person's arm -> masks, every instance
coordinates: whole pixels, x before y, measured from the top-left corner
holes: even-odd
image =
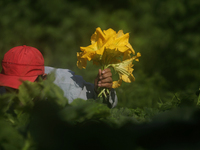
[[[53,71],[55,72],[55,79],[54,83],[60,87],[63,91],[64,92],[64,96],[67,98],[69,103],[70,103],[75,99],[80,98],[85,100],[92,99],[96,99],[97,97],[97,93],[95,92],[95,88],[94,84],[87,82],[81,77],[83,76],[75,75],[71,70],[65,69],[57,69],[50,67],[45,67],[45,73],[47,73],[47,74]],[[117,97],[115,92],[112,88],[110,94],[106,101],[109,107],[113,108],[114,107],[117,105]],[[101,86],[105,86],[104,84]],[[110,88],[110,85],[109,86]]]

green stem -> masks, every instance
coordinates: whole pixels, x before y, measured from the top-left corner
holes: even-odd
[[[102,90],[101,91],[98,95],[98,97],[102,97],[102,95],[105,91],[105,88]]]

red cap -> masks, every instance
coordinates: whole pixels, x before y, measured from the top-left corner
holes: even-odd
[[[11,49],[4,55],[4,57],[2,61],[2,71],[0,74],[0,86],[5,86],[13,88],[18,89],[19,87],[22,83],[22,81],[28,80],[29,81],[34,82],[38,76],[44,74],[44,60],[43,56],[39,50],[33,47],[28,46],[24,45],[25,46],[18,46]]]

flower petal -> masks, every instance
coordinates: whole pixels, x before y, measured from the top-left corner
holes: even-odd
[[[100,27],[98,27],[98,29],[97,27],[95,32],[91,37],[91,44],[93,44],[99,40],[97,39],[100,39],[105,40],[105,36]]]
[[[119,81],[113,81],[112,89],[113,88],[119,88],[117,87],[121,86],[122,82],[122,79],[117,80]]]
[[[82,52],[77,52],[77,59],[78,57],[77,65],[79,69],[85,68],[83,69],[85,69],[87,65],[87,59],[82,58]]]

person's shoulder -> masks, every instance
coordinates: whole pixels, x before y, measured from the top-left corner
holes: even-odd
[[[58,74],[56,73],[61,74],[65,73],[74,75],[74,72],[69,69],[58,68],[47,66],[45,66],[45,73],[48,74],[52,72],[56,72],[54,73]]]
[[[47,75],[48,74],[54,71],[56,71],[56,68],[48,66],[45,66],[44,71]]]
[[[73,79],[75,75],[74,72],[68,69],[57,68],[46,66],[45,67],[45,73],[48,74],[54,73],[55,77],[55,81],[53,82],[58,83],[67,83],[65,82],[70,83],[75,79]]]

